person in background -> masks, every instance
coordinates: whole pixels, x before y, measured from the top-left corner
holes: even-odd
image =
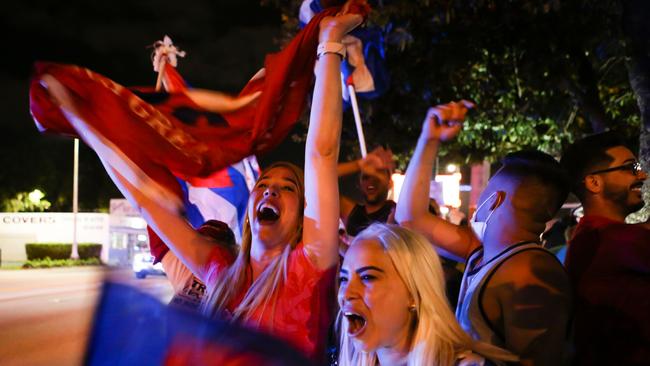
[[[394,167],[393,156],[391,150],[378,147],[371,152],[364,158],[339,164],[337,168],[339,177],[360,173],[359,182],[360,190],[363,196],[363,203],[358,203],[347,197],[341,195],[340,203],[341,218],[344,224],[347,235],[354,236],[373,222],[388,222],[394,213],[395,202],[388,199],[388,194],[392,186],[391,178]]]
[[[642,169],[635,155],[614,132],[606,132],[589,136],[574,143],[564,152],[561,162],[570,176],[572,190],[583,205],[584,217],[580,220],[570,241],[566,264],[576,296],[575,343],[576,350],[575,360],[577,365],[647,365],[650,361],[650,230],[648,223],[626,224],[625,220],[628,215],[644,207],[641,188],[648,175]]]
[[[568,277],[562,265],[553,254],[541,247],[539,240],[547,222],[553,218],[568,195],[568,185],[561,167],[553,157],[538,151],[523,151],[507,155],[502,161],[503,165],[491,178],[479,199],[479,203],[470,222],[472,227],[454,225],[428,212],[429,185],[439,144],[452,139],[460,132],[467,111],[474,106],[471,102],[462,101],[430,108],[424,121],[422,131],[406,174],[396,212],[396,219],[402,225],[423,233],[436,247],[439,252],[465,262],[466,267],[461,286],[456,316],[464,330],[477,339],[505,349],[519,356],[522,365],[561,365],[565,358],[571,312],[571,294]]]

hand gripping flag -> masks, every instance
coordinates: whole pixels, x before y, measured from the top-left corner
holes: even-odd
[[[341,40],[346,47],[347,56],[342,65],[342,78],[345,84],[353,85],[357,96],[366,99],[373,99],[385,93],[389,86],[390,80],[387,66],[385,62],[385,56],[383,32],[379,27],[358,27]],[[305,27],[314,16],[324,10],[323,0],[303,0],[299,10],[299,23],[301,27]],[[343,98],[348,107],[350,102],[350,97],[347,87],[343,87]]]
[[[165,204],[171,210],[182,211],[182,187],[178,184],[177,177],[189,182],[206,177],[248,156],[268,151],[282,141],[302,113],[311,84],[318,40],[318,25],[323,17],[336,14],[339,8],[329,8],[319,14],[280,52],[266,56],[264,68],[254,76],[230,105],[220,109],[214,106],[214,93],[194,94],[190,91],[157,93],[149,88],[128,89],[101,75],[82,67],[49,63],[36,63],[30,90],[30,111],[40,131],[80,137],[97,152],[104,164],[113,167],[132,184],[149,197]],[[370,10],[365,3],[360,1],[348,9],[364,15]]]
[[[189,223],[196,230],[208,220],[217,220],[227,224],[232,231],[236,242],[241,242],[241,234],[243,227],[243,222],[249,195],[259,175],[259,167],[255,156],[251,155],[242,160],[212,174],[205,178],[194,178],[191,183],[180,178],[177,178],[182,190],[182,198],[186,217]],[[175,68],[176,64],[176,55],[184,57],[185,53],[176,48],[169,37],[165,36],[163,41],[158,41],[154,44],[155,50],[152,56],[154,70],[159,73],[156,91],[161,83],[167,92],[184,92],[188,90],[188,85]],[[154,263],[160,262],[169,249],[153,230],[148,226],[149,247],[154,257]]]

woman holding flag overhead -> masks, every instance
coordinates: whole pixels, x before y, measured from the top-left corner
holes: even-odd
[[[362,22],[363,16],[348,10],[364,13],[368,10],[364,1],[345,5],[336,16],[326,16],[320,21],[319,42],[315,71],[316,77],[306,148],[304,180],[300,169],[288,163],[277,163],[266,169],[261,175],[250,195],[241,248],[234,262],[224,248],[216,247],[199,234],[159,198],[145,192],[134,182],[132,166],[137,154],[118,167],[110,163],[114,155],[102,153],[102,148],[120,152],[114,145],[84,134],[87,130],[77,128],[88,109],[56,79],[45,76],[40,79],[65,116],[90,145],[98,152],[109,173],[128,199],[139,207],[146,221],[193,273],[208,285],[208,294],[202,310],[209,316],[227,317],[278,336],[288,341],[314,359],[323,358],[327,333],[333,314],[336,265],[338,261],[338,193],[337,168],[342,118],[340,64],[345,50],[340,41],[347,33]]]
[[[319,54],[316,66],[316,80],[306,147],[304,184],[301,170],[289,163],[275,163],[262,173],[250,195],[241,248],[238,257],[230,264],[221,248],[216,249],[186,224],[178,223],[176,217],[157,216],[154,205],[152,212],[146,212],[150,203],[140,202],[154,227],[183,261],[208,285],[208,294],[203,306],[204,313],[210,316],[227,316],[279,336],[302,349],[311,357],[318,358],[323,354],[326,334],[333,314],[333,297],[336,265],[338,258],[338,200],[332,198],[338,197],[337,166],[342,114],[340,71],[341,56],[336,48],[342,37],[361,22],[362,16],[355,14],[342,14],[335,17],[324,18],[321,23]],[[135,197],[137,201],[148,200],[143,197]],[[130,187],[133,192],[137,195],[137,189]]]

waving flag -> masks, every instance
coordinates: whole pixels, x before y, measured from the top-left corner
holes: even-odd
[[[194,228],[198,228],[207,220],[214,219],[224,222],[233,230],[237,242],[241,242],[241,233],[249,195],[259,175],[259,167],[255,156],[250,156],[206,178],[187,181],[178,179],[183,191],[184,203],[187,219]]]
[[[164,305],[152,297],[124,284],[106,282],[96,310],[91,336],[87,348],[84,364],[93,366],[112,365],[255,365],[263,366],[304,365],[311,364],[301,353],[280,340],[231,323],[203,318],[196,314]]]
[[[345,84],[354,85],[356,96],[366,99],[373,99],[385,93],[389,86],[390,80],[387,66],[385,62],[385,56],[383,32],[379,27],[360,27],[354,30],[343,39],[343,43],[346,47],[347,56],[342,65],[342,79]],[[301,27],[306,26],[313,17],[323,11],[324,7],[321,0],[303,0],[299,10],[299,23]],[[351,100],[347,87],[343,87],[343,98],[346,104]]]
[[[373,99],[378,97],[387,91],[390,83],[390,78],[387,66],[385,62],[384,40],[382,32],[378,27],[368,27],[364,28],[356,29],[344,39],[348,56],[342,66],[343,79],[348,84],[354,84],[357,97],[367,99]],[[343,88],[343,99],[346,101],[350,100],[347,92],[347,88]]]
[[[329,8],[314,17],[310,23],[279,53],[268,55],[265,60],[265,67],[252,78],[232,104],[244,98],[249,102],[219,114],[210,107],[198,102],[189,91],[155,92],[150,88],[128,89],[103,76],[82,67],[49,63],[36,63],[30,90],[30,110],[39,129],[44,132],[79,136],[96,151],[104,163],[112,167],[146,195],[164,204],[171,210],[182,212],[182,187],[178,184],[177,177],[189,182],[202,179],[248,156],[268,151],[280,143],[291,129],[302,112],[313,78],[319,23],[324,16],[337,14],[339,8]],[[365,15],[370,10],[364,2],[350,6],[350,11]]]
[[[260,172],[256,157],[252,155],[204,178],[194,178],[189,181],[177,178],[182,191],[182,197],[184,208],[185,216],[191,226],[198,230],[207,220],[217,220],[226,224],[233,232],[236,242],[241,242],[241,235],[243,228],[243,221],[246,210],[249,194],[253,188]],[[162,60],[163,52],[172,49],[172,54],[179,53],[169,37],[165,35],[164,42],[159,41],[155,44],[164,46],[165,50],[155,49],[153,60],[154,70],[159,72],[159,79],[167,92],[183,92],[188,89],[188,85],[175,68],[175,62],[166,62]],[[154,257],[154,263],[159,263],[169,250],[167,246],[151,228],[147,227],[150,250]],[[186,55],[183,51],[182,56]]]

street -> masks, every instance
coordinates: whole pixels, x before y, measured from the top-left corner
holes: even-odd
[[[103,280],[110,272],[110,277],[134,286],[167,303],[172,295],[172,289],[165,276],[150,276],[142,280],[137,280],[129,269],[111,270],[100,267],[73,267],[75,268],[20,270],[0,270],[0,365],[82,365],[87,340],[92,324],[93,313]]]

